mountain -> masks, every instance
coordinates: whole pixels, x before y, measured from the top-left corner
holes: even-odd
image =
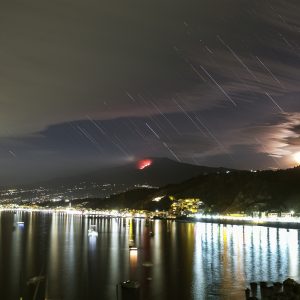
[[[115,195],[105,199],[92,199],[76,200],[75,204],[85,203],[86,207],[115,209],[126,208],[147,209],[151,210],[162,209],[168,209],[172,203],[171,199],[194,198],[200,198],[204,203],[205,210],[209,212],[220,213],[231,213],[243,211],[249,212],[254,211],[282,211],[293,210],[300,213],[300,166],[292,169],[272,171],[260,171],[256,172],[244,171],[234,171],[222,173],[212,173],[204,175],[200,175],[180,183],[176,184],[167,185],[158,189],[135,189]],[[164,197],[158,202],[152,201],[157,196]]]
[[[54,179],[46,183],[49,185],[74,184],[84,182],[95,182],[98,184],[104,184],[108,183],[113,184],[124,184],[129,187],[136,185],[140,185],[163,186],[172,183],[178,183],[193,177],[200,175],[215,173],[224,173],[229,169],[192,165],[190,164],[177,162],[166,158],[146,158],[121,166],[110,168],[105,168],[81,175],[72,177]]]
[[[59,199],[105,198],[135,188],[146,186],[149,191],[151,186],[156,188],[171,184],[177,184],[186,180],[200,175],[228,173],[228,169],[199,166],[178,162],[165,158],[145,158],[134,162],[116,167],[98,169],[94,171],[85,174],[53,179],[49,181],[37,183],[33,185],[14,187],[13,192],[10,192],[9,188],[0,189],[0,201],[15,203],[21,203],[25,201],[36,202],[59,201]],[[145,198],[143,193],[140,197]]]

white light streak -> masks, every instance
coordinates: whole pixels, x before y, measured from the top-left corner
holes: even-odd
[[[145,125],[146,123],[146,125],[153,134],[159,139],[160,139],[159,135],[152,129],[150,125],[146,122]]]
[[[235,102],[227,93],[216,81],[208,72],[204,67],[200,65],[200,66],[202,69],[206,74],[213,82],[225,96],[234,106],[238,106],[237,105]]]

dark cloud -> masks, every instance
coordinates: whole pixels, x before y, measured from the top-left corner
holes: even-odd
[[[110,163],[142,156],[168,156],[186,161],[212,165],[225,165],[229,167],[252,168],[286,167],[292,165],[291,154],[299,150],[299,124],[300,102],[299,74],[300,60],[299,54],[300,8],[298,1],[262,0],[248,1],[244,0],[164,1],[113,1],[75,0],[71,1],[3,0],[0,5],[0,105],[0,163],[11,175],[25,173],[30,167],[36,174],[62,172],[60,165],[65,165],[64,170],[79,169],[96,164]],[[7,172],[2,172],[1,179],[7,178]]]

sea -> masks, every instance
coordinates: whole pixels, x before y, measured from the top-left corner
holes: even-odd
[[[258,226],[227,225],[197,222],[193,223],[165,220],[152,220],[133,218],[89,218],[85,216],[60,213],[22,212],[1,211],[0,216],[0,300],[48,299],[55,300],[97,300],[126,300],[130,298],[124,291],[133,292],[131,299],[148,300],[231,299],[245,299],[245,288],[253,281],[265,281],[269,282],[282,281],[289,277],[300,281],[299,246],[300,235],[299,230]],[[97,232],[98,236],[88,234],[91,227]]]

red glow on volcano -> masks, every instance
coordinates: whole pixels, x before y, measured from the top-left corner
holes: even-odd
[[[138,161],[137,166],[137,168],[140,170],[142,170],[148,167],[152,164],[152,160],[150,159],[145,159]]]

